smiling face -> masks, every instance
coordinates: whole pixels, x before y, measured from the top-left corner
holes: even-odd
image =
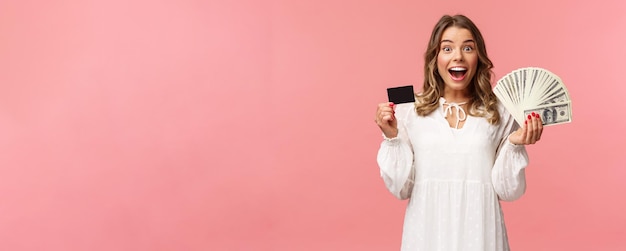
[[[478,52],[476,48],[476,42],[468,29],[460,28],[453,26],[446,29],[443,33],[441,37],[439,49],[437,56],[437,70],[445,84],[444,91],[466,91],[476,73],[478,61]]]

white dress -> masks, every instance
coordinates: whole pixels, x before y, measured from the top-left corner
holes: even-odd
[[[384,138],[379,150],[377,158],[381,175],[388,190],[399,199],[410,199],[405,214],[401,251],[498,251],[509,250],[504,220],[499,200],[512,201],[524,195],[526,185],[524,170],[528,163],[528,158],[524,145],[512,145],[508,140],[508,136],[519,127],[510,114],[500,105],[499,110],[501,118],[498,125],[490,125],[485,118],[468,116],[462,128],[458,129],[451,128],[444,116],[443,103],[446,101],[441,98],[439,109],[424,117],[416,115],[413,103],[396,105],[396,118],[398,122],[398,136],[392,139]]]

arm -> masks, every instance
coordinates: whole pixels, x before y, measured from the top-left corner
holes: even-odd
[[[398,105],[397,112],[399,118],[397,122],[397,133],[396,137],[390,138],[383,133],[384,139],[380,146],[377,157],[377,162],[380,169],[380,174],[387,188],[393,195],[399,199],[407,199],[411,196],[411,192],[413,188],[414,180],[413,153],[412,146],[406,130],[404,120],[412,109],[413,105]]]
[[[525,121],[525,125],[521,128],[516,124],[510,114],[506,113],[503,117],[503,121],[504,129],[500,135],[506,135],[501,142],[496,153],[496,160],[492,172],[492,183],[497,194],[501,200],[510,201],[519,199],[525,192],[526,186],[525,173],[525,169],[529,162],[527,153],[524,145],[536,143],[540,139],[543,128],[541,118],[533,113],[532,118],[529,114],[529,118]]]
[[[513,145],[509,141],[507,136],[502,142],[497,153],[497,157],[492,172],[492,183],[495,191],[500,200],[511,201],[519,199],[525,192],[526,186],[525,173],[525,169],[528,164],[528,157],[524,145]]]

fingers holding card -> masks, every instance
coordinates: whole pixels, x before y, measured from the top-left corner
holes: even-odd
[[[401,86],[397,87],[387,88],[388,100],[390,102],[380,103],[378,106],[376,117],[376,122],[385,135],[389,138],[393,138],[397,136],[397,122],[395,116],[395,105],[399,104],[415,102],[415,96],[413,86],[409,85],[410,86]]]

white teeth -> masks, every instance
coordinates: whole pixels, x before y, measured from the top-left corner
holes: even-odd
[[[467,69],[463,67],[454,67],[449,70],[453,71],[466,71]]]

